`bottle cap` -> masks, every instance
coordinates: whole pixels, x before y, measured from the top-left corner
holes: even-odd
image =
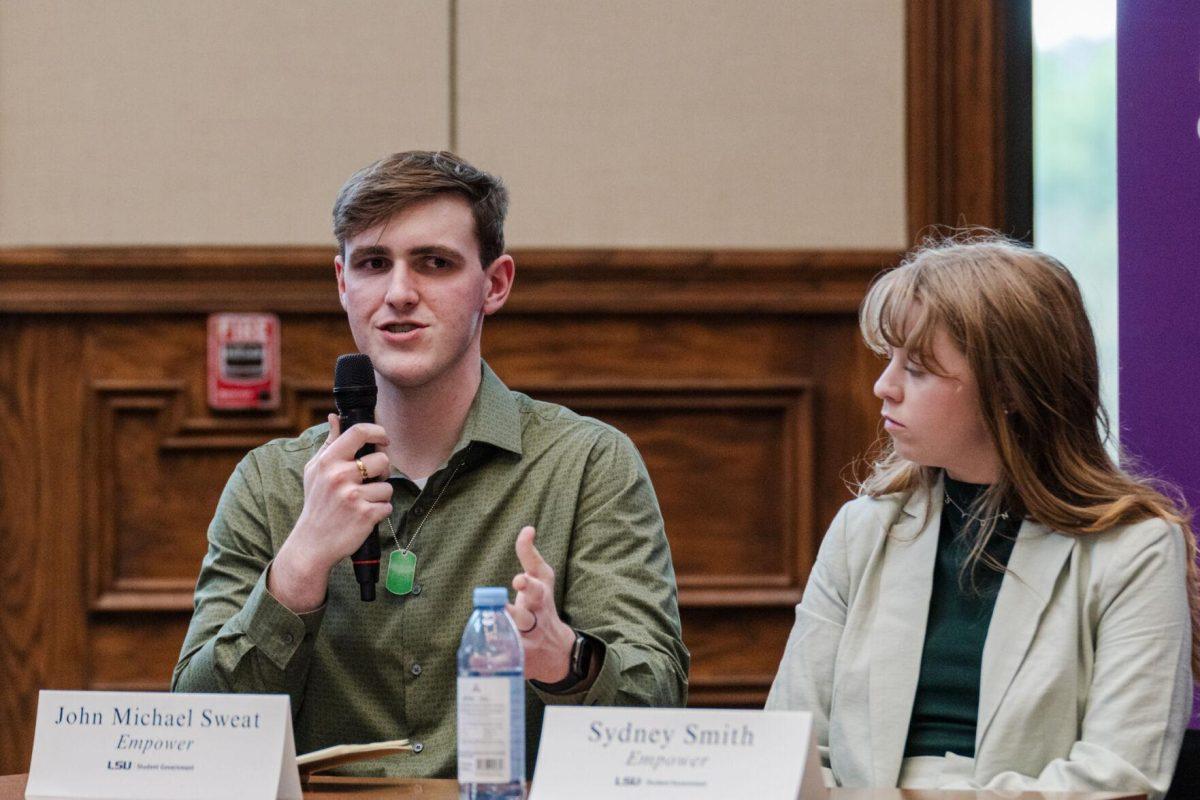
[[[508,602],[508,592],[506,588],[502,587],[475,587],[473,594],[473,602],[475,607],[502,607]]]

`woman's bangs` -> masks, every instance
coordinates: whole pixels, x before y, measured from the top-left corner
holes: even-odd
[[[871,287],[864,301],[860,318],[860,328],[864,341],[874,353],[887,357],[894,348],[905,348],[914,361],[924,362],[931,351],[934,325],[928,304],[921,302],[915,283],[915,271],[910,268],[901,267],[885,275]]]
[[[917,303],[910,307],[910,313],[907,319],[909,326],[903,346],[905,347],[909,360],[936,374],[943,374],[943,368],[936,360],[933,354],[933,339],[938,326],[938,321],[930,303]]]

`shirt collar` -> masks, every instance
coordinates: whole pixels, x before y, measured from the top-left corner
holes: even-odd
[[[522,454],[522,443],[520,413],[517,401],[513,393],[492,370],[486,362],[482,362],[482,375],[480,385],[468,413],[461,436],[454,449],[455,453],[474,442],[486,443],[518,455]]]

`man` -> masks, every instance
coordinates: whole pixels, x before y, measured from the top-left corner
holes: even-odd
[[[373,360],[378,387],[376,422],[339,430],[336,416],[293,439],[273,441],[249,453],[238,465],[223,494],[208,533],[209,547],[197,584],[194,615],[173,676],[172,690],[192,692],[287,692],[291,698],[297,747],[300,753],[335,744],[409,738],[413,754],[372,762],[358,772],[450,777],[456,772],[455,654],[475,586],[510,584],[518,592],[509,610],[521,634],[526,657],[528,758],[532,769],[545,703],[679,706],[685,699],[689,656],[681,641],[673,572],[660,512],[644,466],[628,438],[604,424],[508,390],[481,359],[482,321],[505,304],[514,279],[514,260],[504,253],[503,226],[508,194],[499,180],[446,152],[406,152],[380,160],[351,177],[334,204],[337,287],[356,345]],[[403,582],[362,603],[348,558],[378,524],[385,568],[392,558],[416,559],[410,587]],[[367,442],[378,450],[356,461],[353,454]]]

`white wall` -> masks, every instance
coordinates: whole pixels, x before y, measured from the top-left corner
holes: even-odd
[[[905,245],[903,4],[890,0],[717,2],[713,0],[612,0],[590,3],[458,0],[457,72],[450,63],[451,0],[364,0],[284,2],[209,0],[0,0],[0,246],[46,245],[329,244],[329,209],[338,187],[353,170],[390,151],[450,146],[508,180],[513,196],[509,241],[516,246],[601,246],[901,248]],[[451,115],[452,84],[458,89],[457,117]]]

